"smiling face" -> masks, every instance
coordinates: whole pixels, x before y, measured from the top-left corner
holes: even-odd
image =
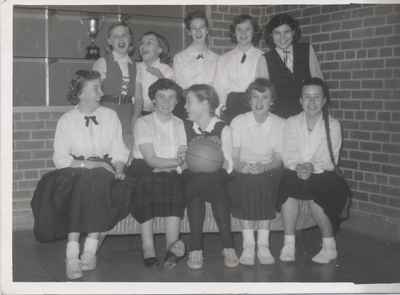
[[[93,80],[89,80],[85,82],[83,87],[79,95],[78,96],[80,100],[80,102],[91,103],[98,103],[103,95],[103,92],[101,88],[101,84],[100,79],[95,79]]]
[[[285,49],[291,45],[292,44],[295,33],[288,24],[283,24],[273,29],[272,34],[272,38],[275,45],[277,47],[281,49]]]
[[[143,61],[153,61],[157,59],[160,55],[162,53],[162,49],[156,36],[152,34],[148,34],[150,35],[144,35],[141,40],[139,47],[139,51]]]
[[[236,25],[235,32],[235,36],[238,44],[243,46],[251,44],[254,32],[254,29],[252,24],[250,20],[247,20],[243,22]]]
[[[177,95],[175,91],[176,90],[168,89],[161,89],[156,92],[155,95],[154,103],[155,107],[155,111],[159,114],[166,115],[171,115],[177,103]]]
[[[208,29],[205,20],[201,18],[195,18],[190,22],[190,26],[189,35],[193,38],[193,42],[200,43],[204,43],[206,40],[208,33]]]
[[[314,117],[321,114],[322,113],[322,109],[326,102],[326,98],[324,95],[322,87],[317,85],[307,85],[302,88],[302,95],[300,99],[300,102],[304,111],[306,115]]]
[[[112,50],[121,55],[128,54],[128,51],[130,46],[131,40],[131,35],[130,35],[128,27],[122,26],[122,25],[116,27],[112,29],[107,40],[108,44],[112,47]]]
[[[207,100],[202,100],[204,101],[199,100],[195,93],[191,91],[190,90],[186,96],[186,99],[185,108],[188,114],[188,119],[192,121],[197,122],[202,118],[205,113],[209,113],[210,112],[208,102]]]
[[[257,115],[267,115],[269,112],[270,108],[273,103],[273,98],[270,89],[266,89],[266,91],[262,92],[256,91],[258,90],[253,89],[251,92],[250,97],[250,105],[253,113]]]

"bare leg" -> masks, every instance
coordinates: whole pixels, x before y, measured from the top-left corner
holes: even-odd
[[[99,234],[100,233],[97,232],[93,233],[89,233],[85,241],[84,245],[83,254],[81,255],[82,269],[86,271],[95,269],[97,263],[96,254],[98,246],[99,238]]]
[[[166,218],[166,245],[167,249],[176,241],[179,239],[180,227],[180,218],[175,216],[170,216]]]
[[[153,234],[153,219],[151,219],[141,224],[141,233],[142,243],[143,257],[146,258],[155,257],[154,239]]]
[[[328,217],[325,213],[323,209],[313,201],[311,202],[310,203],[310,207],[312,215],[321,231],[322,237],[326,238],[327,237],[333,237],[333,232],[331,223]]]

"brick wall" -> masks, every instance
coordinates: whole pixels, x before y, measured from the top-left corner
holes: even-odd
[[[233,6],[219,5],[210,7],[210,45],[217,53],[223,53],[233,47],[229,35],[229,26],[234,16],[241,13],[250,13],[263,25],[276,13],[287,12],[296,17],[301,22],[304,40],[311,41],[319,58],[324,75],[331,89],[333,115],[343,123],[344,131],[344,147],[342,153],[341,164],[354,192],[354,201],[352,209],[352,217],[345,225],[359,231],[370,233],[386,238],[400,240],[400,90],[400,5],[374,5],[278,6]],[[62,112],[58,109],[40,110],[14,108],[14,115],[14,221],[15,227],[22,227],[31,224],[29,203],[32,196],[32,192],[41,174],[52,168],[51,157],[52,137],[57,119]]]

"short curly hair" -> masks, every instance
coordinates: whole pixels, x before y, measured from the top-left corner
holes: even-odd
[[[69,88],[67,94],[67,99],[70,103],[74,105],[78,104],[80,100],[79,97],[84,87],[86,82],[98,79],[100,79],[101,75],[98,71],[88,70],[78,70],[75,74],[69,85]]]
[[[250,100],[251,96],[251,92],[254,90],[259,91],[257,92],[263,93],[267,90],[269,90],[271,94],[272,101],[275,101],[276,97],[277,97],[275,88],[272,82],[267,79],[263,78],[257,78],[249,85],[246,91],[248,99]]]
[[[194,84],[184,91],[184,96],[187,100],[187,96],[189,92],[190,92],[194,93],[198,100],[202,102],[203,101],[208,101],[208,102],[210,109],[210,114],[214,114],[216,109],[219,105],[219,98],[215,88],[207,84]]]
[[[264,37],[267,44],[270,48],[275,48],[276,45],[274,44],[272,34],[273,30],[278,27],[285,24],[289,26],[294,32],[293,43],[295,43],[299,41],[301,37],[301,32],[300,25],[298,21],[288,14],[278,14],[274,16],[273,16],[271,20],[266,24],[265,29],[265,33]]]
[[[155,100],[156,94],[158,91],[163,90],[171,90],[175,91],[178,103],[182,98],[182,94],[183,90],[182,89],[177,83],[170,79],[165,78],[161,78],[157,80],[157,81],[150,85],[148,92],[149,98],[153,101]]]
[[[159,56],[161,62],[166,64],[170,64],[171,60],[170,51],[170,47],[168,42],[166,38],[162,35],[156,32],[152,31],[148,31],[141,36],[140,40],[145,36],[147,36],[151,35],[155,36],[162,51]],[[136,61],[141,62],[143,61],[142,57],[138,51],[138,57],[137,55]]]
[[[233,20],[232,25],[231,23],[230,28],[231,41],[236,44],[237,42],[236,35],[235,33],[237,25],[238,25],[246,21],[250,22],[253,28],[252,44],[256,46],[259,42],[261,35],[260,27],[256,19],[249,15],[245,14],[243,14],[236,16]]]
[[[192,21],[195,19],[203,19],[207,28],[209,27],[209,24],[208,19],[204,11],[200,10],[194,10],[196,11],[189,12],[184,19],[184,24],[186,29],[189,30],[190,30],[190,26]]]

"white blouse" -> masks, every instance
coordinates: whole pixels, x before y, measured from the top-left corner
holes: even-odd
[[[167,122],[163,122],[158,119],[157,114],[155,112],[137,119],[134,128],[134,139],[133,156],[137,159],[142,159],[144,158],[139,148],[139,145],[147,143],[152,143],[156,156],[164,158],[176,158],[177,156],[178,147],[187,145],[187,141],[183,121],[180,119],[174,116]]]
[[[250,83],[254,81],[257,75],[257,69],[259,61],[262,56],[263,52],[259,49],[252,46],[247,50],[245,60],[243,57],[244,53],[236,47],[222,55],[218,60],[217,71],[214,85],[218,93],[220,101],[220,105],[225,105],[227,95],[231,92],[243,92],[246,90]]]
[[[137,69],[136,82],[142,85],[142,89],[143,103],[144,103],[143,108],[146,111],[153,111],[153,103],[149,97],[148,92],[150,85],[157,81],[158,77],[155,76],[146,70],[147,66],[144,62],[139,62],[141,63],[137,63]],[[158,58],[151,66],[159,69],[165,78],[174,80],[174,72],[172,68],[168,65],[164,63],[161,63]]]
[[[53,160],[57,169],[69,167],[73,159],[72,155],[77,156],[84,156],[85,158],[93,156],[102,157],[107,154],[112,158],[112,162],[119,161],[125,163],[128,159],[129,151],[126,147],[123,141],[121,123],[115,111],[105,107],[100,106],[92,114],[85,114],[79,111],[78,106],[62,115],[58,121],[55,134]],[[87,127],[85,116],[94,116],[98,123],[97,125],[90,119]]]
[[[262,123],[256,122],[253,112],[248,112],[235,117],[231,123],[233,143],[233,148],[240,148],[239,160],[245,162],[250,163],[254,163],[258,162],[267,163],[271,162],[273,153],[277,153],[282,158],[282,149],[283,133],[285,124],[285,120],[278,116],[270,113],[265,121]]]
[[[227,125],[222,129],[221,134],[221,146],[224,157],[228,164],[227,171],[229,173],[231,173],[233,169],[232,148],[232,135],[231,128]],[[221,120],[216,117],[213,117],[210,121],[206,128],[202,131],[207,132],[212,132],[214,128],[216,123],[220,122]],[[193,124],[193,129],[196,134],[202,134],[199,126],[195,121]]]
[[[173,63],[173,68],[175,73],[176,81],[184,90],[194,84],[207,84],[212,85],[214,81],[217,67],[218,55],[209,49],[204,52],[200,52],[195,49],[191,46],[188,47],[174,56]]]
[[[311,162],[314,167],[314,173],[321,173],[327,170],[333,170],[334,166],[331,161],[327,144],[327,140],[324,123],[322,115],[317,122],[312,131],[308,131],[306,120],[304,111],[299,114],[291,117],[287,119],[285,127],[283,143],[283,158],[285,166],[291,170],[295,170],[297,164],[307,162]],[[331,141],[335,162],[337,163],[339,157],[339,153],[342,141],[340,125],[339,121],[331,117],[329,119]]]

